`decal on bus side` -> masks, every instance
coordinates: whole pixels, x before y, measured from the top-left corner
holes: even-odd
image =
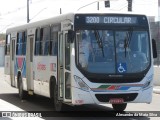
[[[37,70],[42,70],[42,71],[46,70],[46,65],[42,63],[39,62],[37,66]]]
[[[50,63],[50,71],[52,71],[56,72],[56,63]]]
[[[26,59],[23,57],[17,57],[16,60],[15,71],[16,69],[15,75],[19,74],[18,73],[18,70],[21,70],[23,78],[24,77],[26,77]]]

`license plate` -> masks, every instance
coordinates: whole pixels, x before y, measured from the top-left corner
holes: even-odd
[[[119,104],[124,103],[124,99],[122,98],[111,98],[109,101],[109,103],[114,104]]]

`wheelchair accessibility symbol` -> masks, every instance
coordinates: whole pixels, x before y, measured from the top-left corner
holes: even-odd
[[[119,73],[123,73],[127,72],[127,68],[126,63],[119,63],[117,67],[117,69]]]

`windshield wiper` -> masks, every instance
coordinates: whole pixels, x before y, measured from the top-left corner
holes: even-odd
[[[104,56],[104,52],[102,43],[102,39],[101,39],[98,31],[96,30],[94,30],[94,34],[96,38],[98,46],[99,46],[100,49],[101,47],[103,58]]]
[[[127,35],[126,34],[127,38],[125,40],[125,46],[124,44],[125,52],[125,58],[126,56],[127,48],[129,47],[131,39],[132,38],[133,28],[130,28],[128,32],[126,33]]]

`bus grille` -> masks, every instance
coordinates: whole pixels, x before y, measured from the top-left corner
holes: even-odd
[[[99,102],[110,102],[108,101],[112,98],[123,98],[125,103],[126,102],[127,102],[135,100],[136,96],[137,98],[138,93],[130,93],[128,94],[95,94],[95,95]]]

